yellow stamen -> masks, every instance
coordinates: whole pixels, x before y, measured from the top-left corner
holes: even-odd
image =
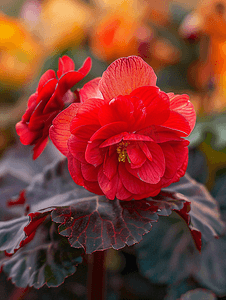
[[[118,157],[118,161],[121,162],[125,162],[125,161],[127,157],[128,162],[131,163],[131,162],[127,153],[126,149],[129,143],[130,142],[125,142],[123,141],[119,143],[117,149]]]

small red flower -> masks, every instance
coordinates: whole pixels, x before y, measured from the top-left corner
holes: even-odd
[[[150,196],[156,196],[161,189],[180,179],[185,173],[188,160],[188,141],[182,138],[189,135],[195,124],[196,115],[187,95],[166,94],[156,87],[156,76],[152,68],[139,57],[129,56],[131,57],[118,59],[110,65],[101,78],[88,82],[80,91],[81,103],[71,105],[56,117],[50,130],[50,137],[58,149],[67,156],[70,174],[75,182],[96,194],[103,195],[112,200],[116,197],[121,200],[141,199]]]
[[[27,145],[35,145],[33,151],[33,159],[36,159],[43,151],[48,141],[49,129],[52,123],[52,120],[56,117],[58,113],[64,109],[66,104],[67,105],[78,101],[74,92],[73,94],[70,89],[77,83],[87,75],[91,67],[91,59],[87,58],[82,67],[78,71],[74,71],[74,62],[68,56],[64,56],[59,59],[59,65],[57,73],[58,79],[56,77],[54,70],[48,70],[41,78],[37,89],[35,93],[31,95],[28,101],[28,107],[22,118],[22,120],[16,124],[16,130],[22,144]]]

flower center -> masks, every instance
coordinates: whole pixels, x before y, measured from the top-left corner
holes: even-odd
[[[117,149],[118,157],[118,161],[121,162],[125,162],[126,157],[128,161],[130,164],[131,162],[127,153],[126,149],[129,144],[129,142],[125,142],[123,141],[119,143]]]

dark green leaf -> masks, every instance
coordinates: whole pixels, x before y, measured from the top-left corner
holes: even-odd
[[[165,284],[172,284],[179,280],[182,280],[198,271],[199,265],[200,255],[193,240],[188,227],[184,220],[174,212],[167,218],[161,217],[158,222],[158,225],[153,227],[150,233],[146,235],[141,243],[135,246],[135,248],[137,255],[137,261],[141,274],[151,280],[151,282]]]
[[[222,220],[217,201],[212,198],[212,197],[204,186],[204,185],[198,183],[187,175],[185,175],[180,181],[171,185],[167,190],[177,192],[187,196],[186,197],[191,204],[191,211],[189,212],[190,220],[190,227],[196,229],[201,232],[203,241],[208,241],[224,233],[225,228],[225,224]]]

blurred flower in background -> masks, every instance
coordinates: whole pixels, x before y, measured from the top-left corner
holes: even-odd
[[[90,6],[85,3],[81,1],[67,0],[46,0],[41,2],[41,9],[39,17],[39,21],[36,27],[35,26],[35,31],[44,45],[45,49],[50,55],[54,53],[58,52],[73,46],[74,47],[82,43],[86,37],[88,27],[89,23],[92,18],[92,12]]]
[[[20,87],[28,82],[35,75],[40,67],[40,63],[43,63],[44,50],[41,45],[29,32],[21,23],[18,19],[7,16],[1,13],[0,18],[0,82],[2,86],[6,89],[14,90]]]
[[[181,25],[180,31],[181,35],[188,38],[191,36],[201,38],[200,56],[199,60],[191,71],[190,76],[190,80],[197,81],[199,85],[205,83],[207,77],[208,75],[214,84],[214,91],[208,99],[202,103],[203,107],[203,111],[207,114],[213,114],[213,113],[225,111],[226,107],[226,43],[226,1],[224,0],[220,1],[212,0],[210,1],[199,1],[196,9],[186,17]],[[207,38],[209,39],[209,44],[204,43]]]
[[[144,26],[143,22],[144,16],[144,6],[140,5],[141,2],[133,1],[116,2],[110,1],[96,1],[96,6],[97,14],[99,17],[90,31],[90,46],[93,53],[100,59],[110,62],[121,56],[125,56],[138,54],[138,40],[139,30]]]
[[[155,2],[141,1],[138,0],[130,1],[93,0],[96,7],[98,18],[90,30],[90,47],[95,56],[104,61],[111,62],[119,57],[133,55],[139,55],[152,65],[155,71],[157,71],[166,65],[178,62],[180,58],[180,50],[172,44],[169,40],[160,37],[155,27],[169,25],[170,21],[168,11],[169,5],[169,0],[161,1],[159,5]]]

